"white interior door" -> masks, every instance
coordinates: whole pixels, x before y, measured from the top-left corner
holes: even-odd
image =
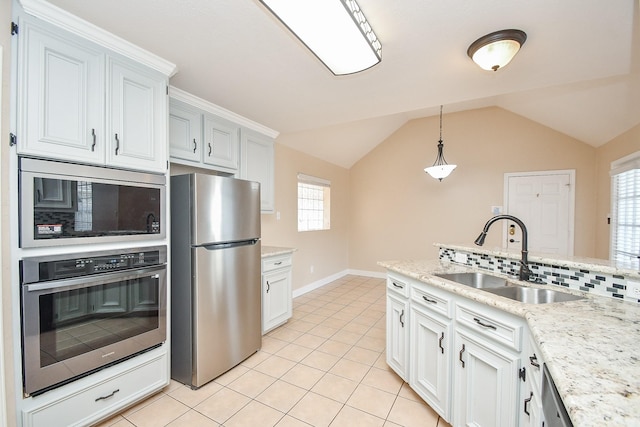
[[[575,170],[563,170],[505,174],[505,213],[518,217],[524,222],[528,231],[528,251],[548,253],[567,256],[573,255],[574,231]],[[521,230],[515,223],[508,221],[504,228],[505,247],[512,248],[521,249]]]

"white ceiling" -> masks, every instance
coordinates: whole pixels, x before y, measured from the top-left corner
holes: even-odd
[[[383,45],[381,64],[359,74],[335,77],[256,0],[50,0],[55,4],[178,65],[178,72],[171,80],[171,84],[280,132],[277,141],[347,169],[408,120],[437,114],[441,103],[448,112],[495,105],[538,122],[594,146],[602,145],[640,122],[640,35],[639,0],[477,0],[357,0]],[[504,28],[518,28],[528,33],[528,39],[511,64],[495,73],[481,70],[465,55],[468,45],[482,35]],[[436,140],[437,135],[424,136]]]

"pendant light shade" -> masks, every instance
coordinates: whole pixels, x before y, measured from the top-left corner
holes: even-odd
[[[442,128],[442,111],[443,107],[441,104],[440,113],[440,136],[437,147],[438,151],[437,155],[436,160],[432,166],[424,169],[424,171],[434,178],[440,181],[448,176],[458,165],[448,165],[444,157],[443,151]]]
[[[335,75],[344,75],[359,72],[378,64],[381,60],[381,45],[359,6],[355,0],[259,0]]]
[[[467,51],[468,56],[483,69],[496,71],[508,64],[517,53],[528,37],[523,31],[514,29],[508,29],[491,33],[480,38],[472,43],[469,47]]]

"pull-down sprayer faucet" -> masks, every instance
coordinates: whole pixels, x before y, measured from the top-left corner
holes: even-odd
[[[526,227],[521,220],[511,215],[502,214],[492,217],[485,225],[483,230],[474,243],[479,246],[483,245],[488,231],[491,225],[496,221],[504,219],[513,221],[521,228],[522,234],[522,242],[521,257],[519,273],[519,279],[523,281],[528,281],[532,278],[533,274],[529,268],[527,256],[528,256],[528,236]]]

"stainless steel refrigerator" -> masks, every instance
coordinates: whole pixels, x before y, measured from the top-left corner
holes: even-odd
[[[261,348],[261,293],[260,190],[259,183],[231,178],[199,174],[171,176],[171,378],[197,389],[235,366]]]

